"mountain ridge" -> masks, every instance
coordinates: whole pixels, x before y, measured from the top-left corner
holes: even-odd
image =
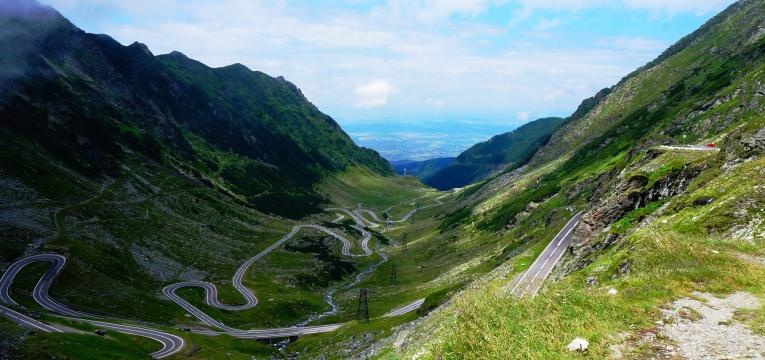
[[[555,117],[534,120],[511,131],[497,135],[486,141],[474,145],[464,151],[451,163],[441,168],[434,173],[422,179],[425,184],[441,190],[462,187],[471,183],[482,180],[499,172],[510,170],[522,166],[537,149],[546,143],[553,131],[563,123],[566,119]]]
[[[584,356],[599,358],[654,358],[667,356],[725,358],[735,351],[720,350],[714,338],[703,336],[709,328],[682,330],[683,336],[668,330],[678,328],[665,318],[668,306],[687,300],[689,295],[710,298],[730,294],[760,297],[765,286],[761,259],[764,252],[765,228],[762,221],[765,197],[762,186],[765,160],[765,0],[743,0],[737,2],[655,58],[598,95],[573,119],[557,130],[524,167],[467,187],[442,220],[441,236],[472,239],[486,234],[511,243],[496,251],[498,267],[431,315],[380,344],[379,358],[447,358],[455,355],[468,358],[512,358],[521,353],[530,358],[572,358]],[[581,213],[577,226],[570,229],[570,242],[557,265],[536,295],[519,299],[508,294],[532,261],[558,260],[538,256],[568,220]],[[743,320],[734,318],[725,325],[760,331],[764,320]],[[583,355],[571,351],[566,345],[586,338],[590,347]],[[732,338],[738,352],[763,352]],[[709,317],[679,320],[685,324],[709,324]]]
[[[33,139],[68,164],[93,174],[117,174],[121,169],[116,164],[126,147],[144,154],[155,161],[167,161],[211,186],[218,186],[265,211],[280,211],[273,203],[280,197],[288,199],[292,196],[308,199],[315,205],[324,200],[312,189],[327,174],[336,173],[350,166],[364,166],[384,176],[392,174],[391,166],[374,151],[358,147],[332,118],[322,113],[306,99],[299,88],[282,77],[273,77],[238,64],[211,68],[178,52],[154,56],[145,45],[137,42],[125,47],[106,35],[88,34],[79,29],[50,7],[34,6],[31,2],[17,1],[17,6],[6,6],[2,14],[6,29],[2,43],[26,43],[26,47],[7,46],[2,55],[15,71],[0,77],[7,85],[0,92],[0,114],[12,121],[3,124],[3,128]],[[223,168],[216,165],[223,158],[228,158]]]

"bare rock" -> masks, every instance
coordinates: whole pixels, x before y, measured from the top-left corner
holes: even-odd
[[[696,206],[703,206],[712,203],[715,199],[711,197],[699,197],[693,201],[693,205]]]
[[[626,261],[621,262],[619,266],[619,270],[618,270],[620,275],[624,275],[628,274],[631,268],[631,264],[628,260],[624,260]]]
[[[589,346],[589,342],[585,339],[577,337],[571,341],[572,342],[568,344],[567,349],[570,352],[576,351],[583,352],[587,351],[587,350]]]

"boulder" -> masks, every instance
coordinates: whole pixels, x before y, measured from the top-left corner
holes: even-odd
[[[693,205],[696,206],[703,206],[712,203],[715,199],[711,197],[699,197],[693,201]]]
[[[628,260],[624,260],[626,261],[621,262],[619,266],[619,274],[624,275],[628,273],[629,273],[631,266],[630,262]]]
[[[578,351],[583,352],[587,351],[589,344],[589,342],[585,339],[577,337],[571,341],[572,342],[568,344],[567,349],[569,352]]]

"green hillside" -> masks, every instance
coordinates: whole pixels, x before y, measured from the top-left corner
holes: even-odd
[[[506,262],[432,316],[412,326],[406,336],[390,339],[377,354],[386,359],[417,357],[426,359],[493,358],[580,358],[583,354],[567,352],[566,345],[577,336],[589,339],[590,347],[584,358],[605,358],[615,356],[614,348],[627,358],[656,358],[678,349],[674,339],[646,337],[648,333],[663,336],[667,326],[660,310],[679,298],[709,293],[721,299],[740,290],[762,300],[765,296],[765,274],[761,263],[765,252],[765,229],[761,220],[765,203],[762,190],[765,153],[765,35],[765,3],[761,0],[739,1],[646,66],[625,78],[582,116],[566,123],[531,159],[525,172],[505,174],[466,189],[454,210],[442,220],[443,236],[478,237],[489,232],[499,239],[512,238]],[[509,296],[509,288],[554,235],[544,228],[558,228],[578,210],[585,211],[579,226],[574,232],[571,248],[537,297],[520,299]],[[761,308],[732,319],[734,326],[747,326],[762,336],[763,320]],[[715,142],[721,151],[705,151],[660,145],[706,144]],[[608,295],[610,288],[617,289],[617,295]]]
[[[357,147],[335,122],[307,101],[295,84],[237,65],[213,69],[177,53],[155,56],[139,43],[123,46],[107,36],[83,33],[53,9],[24,0],[0,3],[0,173],[0,265],[4,270],[13,262],[30,254],[55,253],[67,257],[67,265],[52,285],[51,296],[67,306],[118,321],[137,322],[182,336],[188,344],[180,358],[191,352],[202,358],[269,356],[277,350],[257,342],[190,334],[177,328],[201,326],[187,312],[161,294],[162,287],[180,281],[206,281],[219,285],[221,301],[236,305],[242,298],[229,281],[240,264],[280,239],[298,224],[319,224],[354,240],[353,251],[358,253],[358,230],[347,223],[333,224],[334,215],[325,207],[350,207],[360,203],[379,212],[389,207],[392,214],[411,211],[410,200],[438,195],[410,178],[395,177],[388,163],[372,150]],[[243,280],[261,299],[259,306],[237,313],[202,306],[203,293],[197,289],[182,289],[179,294],[226,324],[247,328],[289,327],[329,308],[325,296],[330,289],[344,286],[383,258],[379,253],[364,257],[344,257],[337,239],[307,229],[257,263]],[[92,336],[93,328],[53,316],[29,296],[46,266],[35,263],[21,271],[12,284],[11,295],[21,303],[16,309],[67,328],[67,335],[33,332],[0,319],[0,357],[102,359],[106,357],[140,359],[157,350],[156,342],[111,332],[104,338]],[[391,242],[385,235],[374,233],[368,245],[376,250]],[[344,312],[336,320],[347,321],[353,316]]]
[[[423,182],[428,185],[441,190],[464,186],[483,179],[500,171],[509,170],[522,166],[536,151],[540,147],[546,143],[551,135],[565,119],[553,117],[535,120],[510,132],[495,136],[485,142],[479,143],[466,150],[457,157],[455,161],[443,167],[434,173],[423,177]]]
[[[0,8],[0,142],[0,268],[26,255],[50,252],[67,256],[67,265],[52,285],[51,296],[63,304],[117,321],[136,322],[181,336],[186,346],[170,359],[349,359],[477,359],[674,358],[682,356],[678,341],[665,331],[674,324],[703,324],[710,338],[731,339],[765,339],[765,307],[740,308],[718,321],[699,322],[705,316],[688,306],[668,315],[676,300],[716,306],[731,294],[765,304],[765,6],[765,0],[741,0],[619,83],[584,100],[570,117],[541,119],[473,147],[435,175],[437,188],[462,188],[440,193],[411,177],[395,176],[388,163],[371,150],[356,147],[335,122],[312,106],[292,83],[235,65],[212,69],[179,53],[154,56],[142,44],[123,46],[106,36],[83,33],[53,10],[21,0],[27,7]],[[158,346],[147,339],[111,332],[102,337],[91,334],[96,328],[53,315],[38,305],[31,294],[45,267],[35,263],[21,271],[11,287],[16,309],[67,329],[67,334],[33,332],[0,318],[0,358],[144,358]],[[230,281],[239,264],[283,237],[297,224],[323,226],[351,239],[353,253],[359,254],[361,242],[368,241],[370,256],[346,256],[337,238],[308,228],[252,265],[242,283],[259,295],[259,305],[239,312],[206,306],[201,289],[181,289],[178,294],[216,319],[242,329],[290,327],[324,313],[310,324],[344,323],[338,330],[320,334],[260,341],[194,333],[207,327],[161,293],[162,287],[181,281],[206,281],[218,286],[223,303],[236,304],[243,300]],[[574,213],[584,213],[561,260],[536,297],[513,297],[508,292]],[[367,209],[385,219],[370,223],[365,241],[352,211]],[[418,310],[394,317],[383,316],[392,309],[422,299]],[[565,347],[576,336],[589,340],[588,352],[568,352]],[[357,317],[362,289],[368,294],[369,322]],[[744,357],[730,352],[716,357]],[[715,149],[697,146],[715,142]],[[347,212],[325,211],[336,206]]]
[[[445,158],[437,158],[420,161],[406,160],[392,161],[390,162],[395,172],[400,175],[407,175],[415,177],[421,180],[429,177],[455,161],[455,158],[451,157],[447,157]]]
[[[0,91],[0,116],[6,120],[1,124],[4,137],[23,139],[40,145],[52,157],[88,176],[115,176],[122,172],[120,165],[131,151],[175,169],[213,188],[217,188],[261,210],[295,218],[317,210],[323,199],[311,189],[326,176],[356,165],[366,167],[382,175],[392,175],[391,167],[374,151],[357,147],[332,118],[322,113],[305,98],[296,86],[283,79],[250,70],[240,64],[214,69],[176,53],[154,57],[142,43],[123,46],[105,35],[88,34],[78,29],[54,10],[39,7],[31,16],[19,16],[11,12],[2,14],[3,31],[1,40],[4,68],[15,70],[4,74]],[[300,202],[301,206],[290,206],[291,202]]]

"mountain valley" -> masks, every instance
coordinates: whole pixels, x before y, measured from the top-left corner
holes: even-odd
[[[475,145],[455,158],[389,162],[372,149],[357,146],[337,122],[314,106],[294,83],[237,64],[212,68],[177,51],[157,56],[141,43],[124,46],[110,37],[83,32],[53,8],[28,0],[0,2],[0,269],[0,358],[134,359],[410,359],[741,358],[765,355],[765,248],[765,0],[740,0],[642,67],[584,101],[567,117],[544,117]],[[725,345],[699,333],[709,328],[733,334]],[[586,348],[568,349],[574,339],[586,339]]]

